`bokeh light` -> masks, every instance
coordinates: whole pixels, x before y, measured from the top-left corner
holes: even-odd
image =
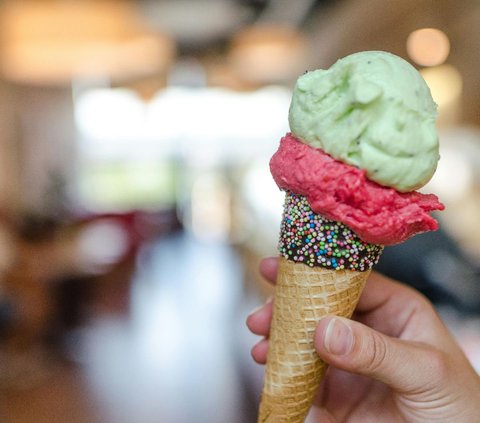
[[[419,65],[424,66],[436,66],[445,62],[448,57],[450,50],[450,43],[446,34],[441,30],[434,28],[424,28],[413,31],[408,37],[406,46],[408,54],[413,61]]]
[[[440,108],[444,107],[451,103],[459,98],[462,92],[462,88],[463,84],[460,72],[452,65],[445,64],[443,65],[430,68],[422,69],[421,73],[431,91],[433,98]]]

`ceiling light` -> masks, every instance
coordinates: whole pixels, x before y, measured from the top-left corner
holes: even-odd
[[[244,29],[236,34],[232,41],[228,59],[235,72],[246,80],[259,83],[270,83],[285,82],[297,77],[301,73],[305,71],[308,59],[308,44],[305,37],[293,27],[278,25],[258,25]]]
[[[172,59],[174,52],[173,42],[169,38],[145,31],[135,17],[135,10],[131,4],[113,1],[91,2],[41,2],[29,0],[20,2],[9,2],[0,7],[0,34],[1,50],[0,73],[7,79],[23,83],[36,84],[62,84],[70,82],[74,77],[108,77],[116,79],[148,75],[163,69]]]

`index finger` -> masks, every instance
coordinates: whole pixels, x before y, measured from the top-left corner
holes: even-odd
[[[372,271],[368,279],[364,290],[357,307],[357,311],[366,313],[374,310],[382,306],[394,298],[396,299],[408,296],[415,295],[416,291],[400,283],[386,277],[376,272]],[[271,283],[275,284],[278,273],[278,257],[267,257],[262,259],[259,265],[260,274]]]
[[[357,306],[357,311],[363,313],[368,313],[380,308],[393,301],[397,302],[408,301],[409,298],[420,295],[417,291],[387,277],[377,272],[372,271],[368,278],[364,289]]]
[[[394,300],[398,303],[400,301],[406,301],[413,296],[420,295],[414,290],[405,285],[388,278],[376,272],[372,272],[369,277],[361,297],[357,306],[357,312],[364,313],[371,312],[385,305]],[[278,273],[278,257],[268,257],[261,260],[259,267],[260,274],[270,283],[275,284]]]
[[[376,272],[372,272],[368,279],[356,309],[355,316],[356,319],[390,336],[401,337],[408,328],[409,323],[413,323],[412,318],[417,320],[420,314],[428,313],[430,315],[425,324],[432,321],[433,314],[433,309],[427,299],[417,291],[410,287],[401,283],[388,278]]]

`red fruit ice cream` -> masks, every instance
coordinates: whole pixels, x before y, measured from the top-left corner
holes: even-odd
[[[444,207],[433,194],[426,195],[415,191],[401,193],[392,188],[380,185],[367,179],[365,171],[334,159],[318,148],[314,148],[300,141],[290,133],[281,139],[279,148],[270,161],[270,167],[274,180],[281,189],[305,196],[313,211],[335,221],[340,221],[350,228],[363,240],[370,243],[382,245],[390,245],[402,242],[416,234],[438,229],[437,221],[428,213],[435,210],[442,210]]]

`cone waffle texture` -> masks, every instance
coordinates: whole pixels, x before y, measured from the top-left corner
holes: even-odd
[[[258,423],[300,423],[304,422],[325,372],[327,366],[318,356],[314,347],[314,332],[320,318],[328,314],[348,317],[352,315],[370,271],[360,272],[348,270],[333,270],[321,267],[311,267],[302,263],[296,263],[281,257],[275,294],[274,308],[264,385]]]

